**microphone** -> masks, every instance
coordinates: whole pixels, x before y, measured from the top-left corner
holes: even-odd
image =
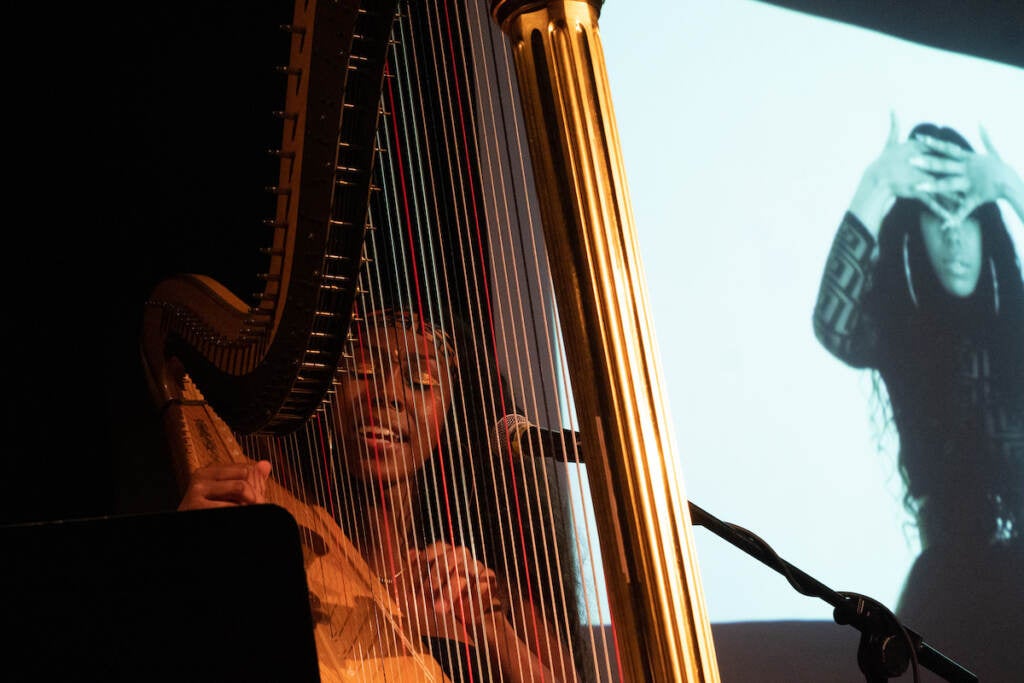
[[[506,415],[499,420],[494,429],[495,443],[499,453],[506,456],[510,453],[517,457],[531,456],[552,458],[562,462],[575,462],[577,458],[582,462],[579,434],[572,429],[550,430],[541,428],[533,424],[524,416],[514,413]]]

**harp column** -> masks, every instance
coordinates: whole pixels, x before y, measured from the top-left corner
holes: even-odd
[[[717,681],[719,677],[696,558],[687,502],[677,464],[662,378],[598,28],[601,0],[491,0],[492,16],[511,41],[544,228],[546,248],[560,260],[552,273],[573,390],[590,480],[611,608],[625,681]]]

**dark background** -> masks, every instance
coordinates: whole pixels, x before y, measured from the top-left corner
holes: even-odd
[[[24,51],[16,100],[19,116],[7,126],[15,154],[16,191],[9,194],[15,220],[9,221],[4,289],[8,301],[3,369],[5,444],[1,521],[29,521],[172,509],[176,504],[176,493],[155,414],[143,378],[137,342],[146,295],[161,279],[182,271],[212,275],[246,300],[261,287],[259,247],[269,244],[263,220],[273,216],[272,197],[265,187],[276,183],[277,161],[265,151],[279,144],[280,122],[272,113],[282,108],[283,77],[273,67],[287,63],[288,34],[279,27],[291,21],[288,2],[97,5],[24,21],[45,37]]]
[[[32,10],[32,16],[8,17],[9,30],[21,36],[8,59],[7,224],[5,231],[3,385],[4,435],[0,524],[174,509],[177,499],[157,420],[140,370],[138,336],[145,297],[160,280],[179,271],[212,275],[245,299],[261,288],[259,248],[268,238],[261,221],[272,216],[271,198],[264,188],[276,181],[276,162],[265,152],[276,145],[282,78],[272,68],[286,62],[287,34],[278,27],[291,19],[287,3],[238,1],[174,5],[120,4]],[[817,14],[927,44],[1024,67],[1024,17],[1019,2],[779,0],[772,4]]]

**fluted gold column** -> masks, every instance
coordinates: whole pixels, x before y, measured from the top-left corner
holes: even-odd
[[[492,15],[512,43],[548,252],[559,257],[552,272],[593,496],[610,604],[626,681],[682,682],[717,681],[719,676],[694,548],[688,507],[677,463],[662,378],[598,28],[601,0],[492,0]]]

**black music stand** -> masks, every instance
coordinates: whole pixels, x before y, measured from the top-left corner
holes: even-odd
[[[198,511],[105,517],[0,527],[0,599],[6,655],[0,659],[0,677],[10,681],[173,681],[320,682],[298,526],[287,511],[272,504]]]

